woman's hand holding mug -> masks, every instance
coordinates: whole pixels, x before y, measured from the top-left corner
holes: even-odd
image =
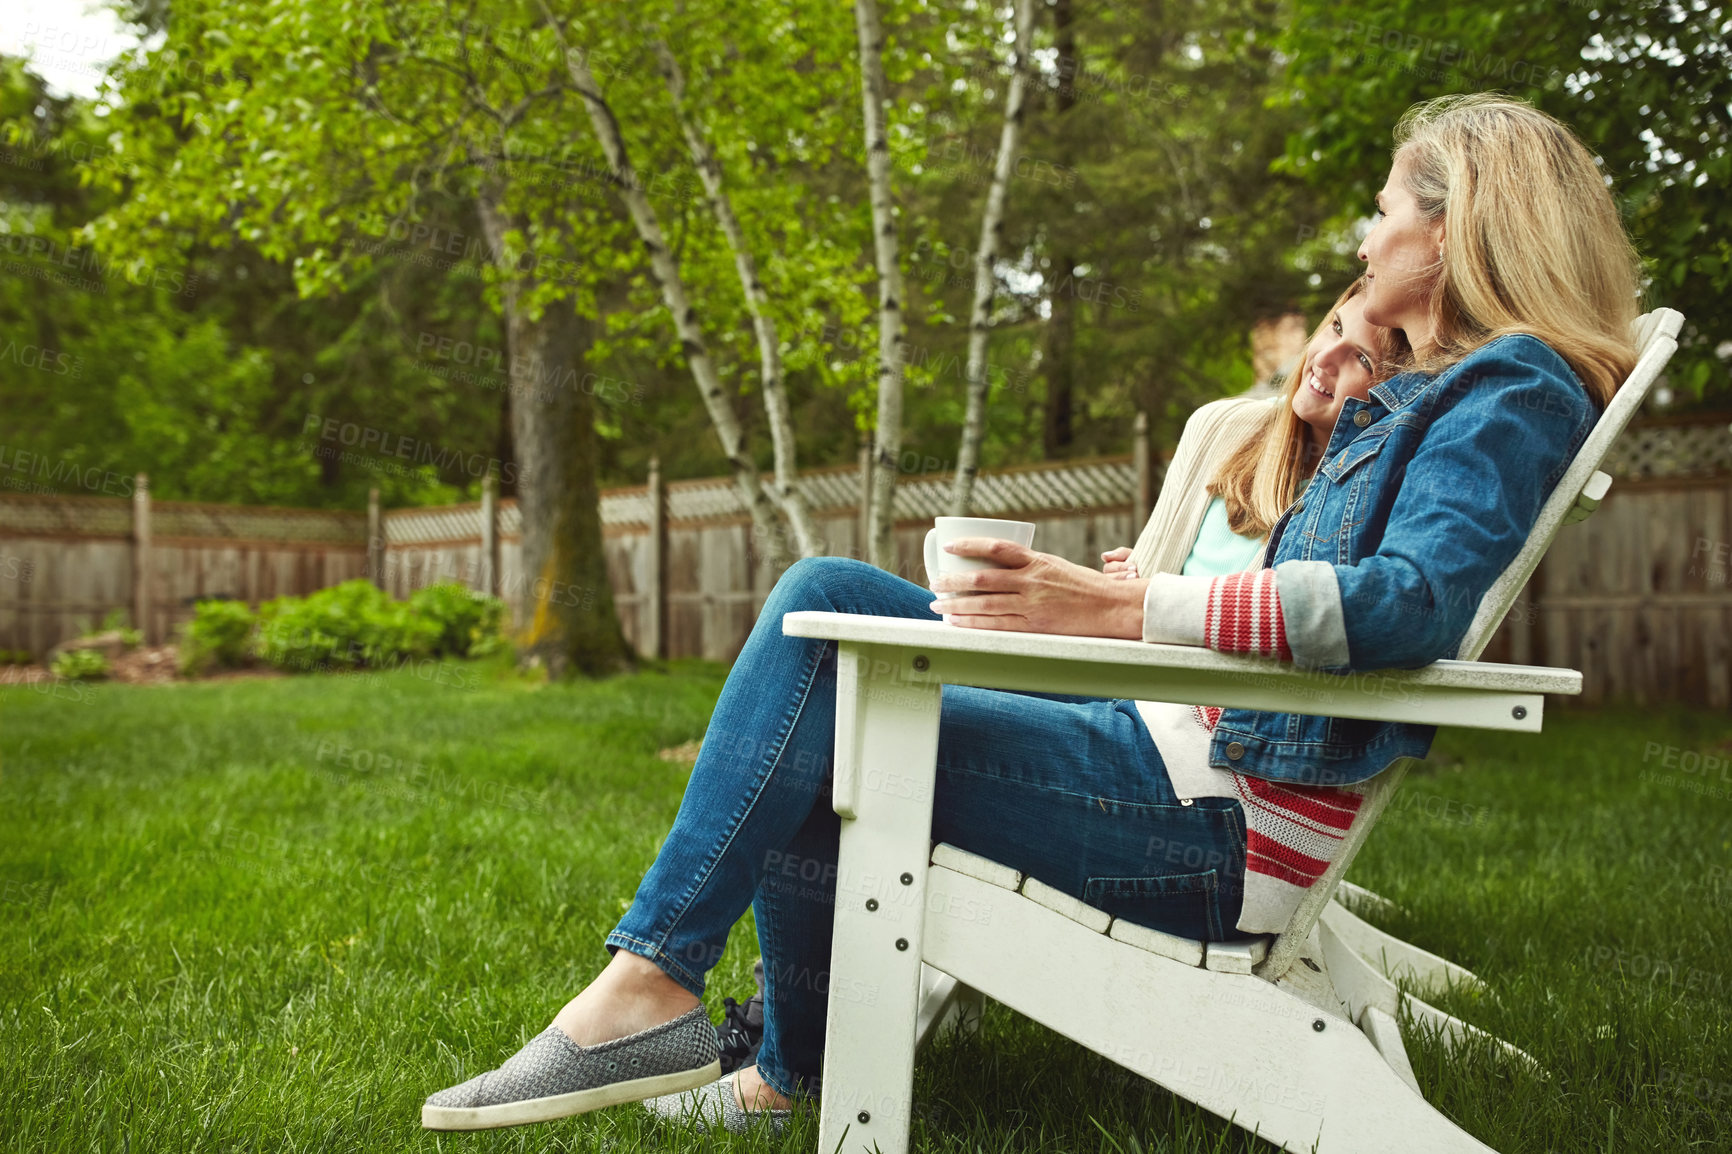
[[[932,603],[933,612],[941,612],[948,623],[962,627],[1073,635],[1141,639],[1144,596],[1148,583],[1126,576],[1109,576],[1003,538],[961,537],[931,548],[952,560],[969,559],[977,564],[971,571],[949,571],[940,561],[930,586],[942,599]]]

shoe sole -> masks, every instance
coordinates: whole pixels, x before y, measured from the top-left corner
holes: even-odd
[[[614,1105],[696,1089],[722,1077],[718,1060],[701,1068],[609,1084],[575,1092],[488,1106],[461,1108],[423,1105],[422,1122],[424,1129],[442,1131],[461,1131],[497,1128],[559,1119]]]

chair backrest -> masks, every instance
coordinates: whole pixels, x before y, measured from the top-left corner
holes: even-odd
[[[1632,334],[1639,354],[1636,366],[1612,399],[1547,500],[1524,546],[1484,595],[1458,649],[1458,660],[1474,660],[1480,655],[1579,501],[1593,507],[1604,496],[1606,481],[1603,474],[1596,475],[1615,442],[1639,408],[1676,348],[1684,316],[1675,310],[1661,308],[1637,319]],[[1410,766],[1405,760],[1373,778],[1363,789],[1364,799],[1337,857],[1303,897],[1287,929],[1277,939],[1256,973],[1272,981],[1282,976],[1297,958],[1314,925]]]

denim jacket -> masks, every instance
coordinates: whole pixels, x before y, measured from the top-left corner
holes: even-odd
[[[1598,414],[1581,383],[1558,353],[1533,336],[1515,335],[1494,339],[1438,374],[1404,373],[1372,388],[1368,400],[1345,400],[1320,467],[1271,532],[1262,563],[1275,569],[1287,638],[1296,666],[1334,673],[1420,667],[1455,654],[1483,596],[1524,544],[1544,503],[1592,428]],[[1226,709],[1208,747],[1210,764],[1271,780],[1340,786],[1367,780],[1401,757],[1421,758],[1428,752],[1436,726]]]

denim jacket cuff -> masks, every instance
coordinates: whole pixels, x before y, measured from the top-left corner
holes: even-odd
[[[1340,586],[1334,564],[1315,560],[1287,560],[1275,566],[1278,595],[1288,643],[1295,665],[1305,668],[1347,667],[1350,662]]]
[[[1205,624],[1207,605],[1212,578],[1200,576],[1185,576],[1169,573],[1157,573],[1151,577],[1145,595],[1142,637],[1145,642],[1205,646]]]

